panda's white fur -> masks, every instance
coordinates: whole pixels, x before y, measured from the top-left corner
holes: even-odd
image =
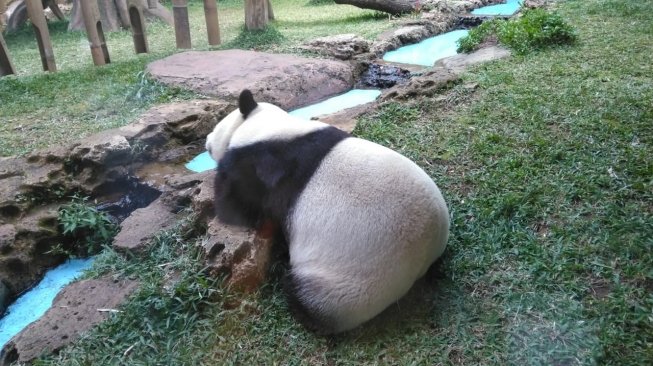
[[[403,296],[443,252],[448,238],[449,218],[447,206],[437,186],[427,174],[409,159],[383,146],[359,138],[347,137],[335,144],[322,159],[287,214],[284,231],[288,243],[294,295],[301,308],[318,323],[317,330],[323,333],[337,333],[351,329],[370,319]],[[218,162],[232,149],[272,140],[290,141],[312,132],[332,127],[316,121],[299,120],[272,104],[258,103],[252,111],[245,116],[237,109],[221,121],[207,139],[206,145],[212,156]]]

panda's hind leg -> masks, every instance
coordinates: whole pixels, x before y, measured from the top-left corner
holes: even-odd
[[[320,288],[321,284],[317,280],[303,277],[295,273],[290,269],[284,278],[283,285],[289,307],[295,318],[307,329],[319,335],[326,335],[335,333],[337,331],[335,327],[335,320],[324,314],[310,303],[316,303],[310,300],[315,298],[321,292]]]

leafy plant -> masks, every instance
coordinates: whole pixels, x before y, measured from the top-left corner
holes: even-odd
[[[550,13],[542,9],[532,9],[524,12],[523,16],[516,19],[504,20],[498,19],[483,23],[478,27],[471,30],[467,36],[458,41],[458,52],[471,52],[490,37],[495,36],[501,44],[505,45],[518,54],[524,54],[553,45],[572,44],[578,39],[575,31],[558,13]]]
[[[59,211],[59,222],[63,235],[73,240],[73,246],[84,255],[96,254],[104,245],[108,245],[113,238],[117,231],[117,226],[106,213],[100,211],[87,202],[89,198],[76,195],[69,204],[62,206]]]
[[[470,30],[466,36],[458,40],[458,52],[464,52],[468,53],[474,50],[490,36],[496,33],[497,26],[502,20],[496,19],[494,20],[489,20],[482,23],[478,26]]]

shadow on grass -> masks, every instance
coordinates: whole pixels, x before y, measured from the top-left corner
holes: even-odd
[[[36,42],[34,30],[30,23],[26,22],[14,31],[4,34],[5,39],[8,43],[11,42],[25,42],[29,40]],[[53,36],[70,33],[68,30],[69,20],[59,20],[55,21],[48,21],[48,30],[50,35]]]
[[[224,44],[221,48],[226,49],[238,48],[239,49],[268,49],[274,45],[278,45],[284,42],[286,38],[277,30],[275,26],[270,24],[264,30],[254,30],[250,31],[245,28],[245,26],[241,27],[240,33],[232,40]]]
[[[314,19],[310,18],[305,20],[278,20],[274,23],[281,28],[312,28],[320,26],[335,26],[349,24],[354,24],[362,22],[367,22],[387,19],[387,14],[379,12],[374,12],[342,18],[328,19]]]

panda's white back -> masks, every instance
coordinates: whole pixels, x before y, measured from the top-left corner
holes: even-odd
[[[446,204],[438,188],[428,175],[410,160],[391,150],[368,141],[351,137],[339,142],[326,156],[299,197],[291,214],[288,242],[293,275],[311,284],[297,294],[312,309],[334,322],[332,332],[340,332],[354,327],[373,317],[405,294],[413,284],[443,252],[448,238],[449,219]]]

